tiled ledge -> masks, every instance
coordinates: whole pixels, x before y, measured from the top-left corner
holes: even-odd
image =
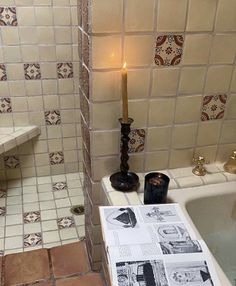
[[[15,148],[15,147],[28,141],[40,134],[40,128],[36,126],[24,126],[24,127],[4,128],[0,128],[0,155],[5,152],[9,151],[11,149]]]
[[[215,184],[230,181],[236,181],[236,174],[225,173],[222,164],[211,164],[206,166],[208,172],[205,176],[199,177],[193,174],[192,171],[193,167],[181,168],[176,169],[164,170],[158,171],[170,176],[169,191],[175,189],[180,189],[193,187],[211,184]],[[108,175],[102,179],[102,187],[109,205],[132,205],[143,204],[143,198],[144,178],[145,174],[138,173],[140,180],[140,186],[137,192],[136,191],[123,193],[115,190],[111,185]]]

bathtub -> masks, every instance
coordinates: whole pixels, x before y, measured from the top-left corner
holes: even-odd
[[[222,286],[227,286],[236,285],[236,181],[232,182],[228,182],[191,188],[177,189],[169,191],[169,202],[178,202],[181,206],[187,218],[194,229],[199,239],[204,239],[210,249]]]

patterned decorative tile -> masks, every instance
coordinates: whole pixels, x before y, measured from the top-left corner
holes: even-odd
[[[8,97],[0,97],[0,113],[10,113],[12,112],[11,99]]]
[[[6,207],[0,207],[0,216],[5,216],[6,214]]]
[[[5,64],[0,64],[0,81],[6,81],[7,79],[6,68]]]
[[[61,119],[60,110],[53,110],[49,111],[45,111],[45,119],[46,125],[60,125],[61,123]]]
[[[73,78],[73,64],[70,62],[66,62],[68,63],[58,63],[57,66],[57,70],[58,78],[61,79]]]
[[[16,8],[14,7],[0,7],[0,26],[16,26],[18,25],[17,21]]]
[[[24,247],[30,247],[35,246],[42,245],[42,234],[40,233],[34,233],[32,234],[28,234],[24,235]]]
[[[133,129],[135,130],[131,130],[129,137],[130,137],[129,143],[128,148],[129,146],[128,152],[131,153],[142,152],[144,150],[145,138],[145,130],[143,129]]]
[[[0,190],[0,198],[6,198],[7,196],[7,192],[2,190]]]
[[[30,212],[27,212],[23,214],[24,223],[28,224],[27,223],[39,222],[41,220],[40,211],[34,211]]]
[[[53,191],[57,191],[66,190],[68,189],[67,184],[66,182],[56,182],[55,184],[54,182],[52,186],[53,190]]]
[[[25,79],[28,80],[36,80],[41,79],[41,75],[40,64],[38,63],[33,63],[29,64],[24,64],[24,69]]]
[[[180,35],[162,35],[157,37],[156,43],[155,56],[155,64],[161,66],[172,66],[177,65],[180,63],[183,51],[184,36]]]
[[[4,156],[4,164],[6,168],[11,169],[19,168],[20,166],[20,161],[18,155],[12,155],[10,156]]]
[[[70,217],[65,217],[57,219],[57,222],[59,229],[70,228],[75,226],[74,218],[72,216]]]
[[[209,96],[204,96],[203,101],[202,112],[201,116],[201,120],[204,121],[219,119],[223,118],[225,110],[225,107],[227,99],[227,95],[207,95]]]
[[[62,151],[57,151],[59,152],[53,152],[49,153],[50,163],[52,165],[63,164],[64,162],[64,155]]]

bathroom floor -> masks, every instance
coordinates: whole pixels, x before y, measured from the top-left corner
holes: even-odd
[[[74,286],[78,285],[83,286],[89,286],[94,285],[99,286],[103,286],[104,282],[100,274],[92,272],[89,265],[84,241],[82,241],[73,243],[48,249],[42,249],[20,253],[12,254],[0,257],[0,284],[7,286],[21,285],[22,286],[38,285],[45,286]]]
[[[52,176],[27,178],[21,180],[19,179],[6,182],[6,187],[2,181],[3,187],[0,188],[8,191],[0,191],[0,255],[4,255],[12,253],[28,251],[43,248],[49,248],[77,241],[84,237],[84,215],[73,215],[70,210],[72,206],[85,203],[82,191],[81,178],[82,174],[78,173],[73,173],[69,174]]]

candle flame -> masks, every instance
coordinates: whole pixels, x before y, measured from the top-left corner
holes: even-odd
[[[124,62],[123,67],[123,69],[126,69],[127,64],[128,63]]]

